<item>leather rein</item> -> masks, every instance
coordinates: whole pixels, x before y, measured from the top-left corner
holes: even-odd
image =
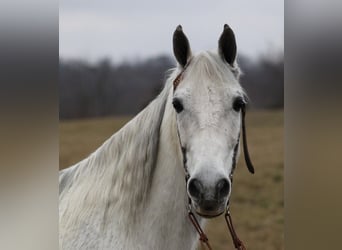
[[[188,196],[188,217],[191,222],[199,235],[199,240],[210,250],[212,250],[209,240],[207,236],[202,229],[192,210],[191,200]],[[226,222],[233,241],[235,249],[242,250],[247,250],[243,243],[238,237],[233,225],[232,218],[230,212],[229,203],[229,199],[226,206],[225,219]],[[254,174],[254,168],[251,162],[248,150],[247,143],[245,123],[245,105],[243,105],[241,109],[242,129],[243,148],[244,152],[245,160],[247,167],[250,172]],[[182,153],[183,159],[183,165],[185,172],[185,177],[186,187],[190,177],[187,168],[186,148],[182,146],[181,140],[178,127],[177,128],[177,133]],[[240,137],[240,132],[236,144],[234,148],[234,153],[232,163],[232,170],[229,176],[232,184],[233,182],[233,173],[236,167],[238,149],[239,145]],[[183,69],[177,76],[173,82],[173,91],[175,91],[177,87],[183,78],[183,75],[186,69],[190,62],[188,62]]]

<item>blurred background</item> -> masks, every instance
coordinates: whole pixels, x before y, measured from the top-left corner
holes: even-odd
[[[256,168],[256,174],[252,176],[248,172],[244,163],[241,159],[235,177],[231,209],[237,232],[249,249],[260,249],[265,250],[284,249],[283,224],[283,121],[284,91],[284,2],[278,0],[242,1],[179,1],[165,2],[154,0],[145,1],[61,0],[60,4],[59,19],[59,127],[60,136],[59,154],[60,170],[85,158],[150,102],[162,90],[167,70],[176,65],[172,52],[172,35],[177,25],[181,24],[189,40],[193,52],[216,49],[218,40],[225,23],[229,24],[235,32],[238,49],[238,62],[243,72],[241,83],[250,98],[250,109],[247,115],[247,132],[252,159]],[[221,217],[210,221],[206,230],[214,249],[234,249],[223,218]]]
[[[232,27],[236,35],[238,50],[238,61],[244,73],[241,81],[251,100],[251,107],[257,109],[282,109],[284,90],[283,49],[284,45],[284,28],[283,1],[262,0],[257,2],[245,1],[215,1],[214,3],[206,1],[182,1],[178,0],[166,3],[155,0],[141,2],[132,0],[124,1],[71,1],[61,0],[60,5],[59,34],[59,52],[60,56],[59,71],[59,83],[60,119],[67,119],[135,114],[154,98],[162,88],[167,70],[176,65],[172,53],[172,35],[177,25],[181,24],[189,39],[193,51],[217,49],[217,42],[226,22]]]

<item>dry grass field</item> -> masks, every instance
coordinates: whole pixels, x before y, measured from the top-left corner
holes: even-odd
[[[250,154],[255,167],[256,173],[252,176],[248,171],[244,162],[243,155],[241,155],[237,169],[234,176],[234,183],[231,204],[231,211],[237,233],[249,250],[277,250],[284,249],[284,244],[283,228],[284,224],[283,205],[283,111],[259,111],[257,112],[248,112],[246,122]],[[60,131],[60,169],[64,168],[81,160],[98,147],[111,135],[128,121],[131,117],[122,117],[120,118],[107,118],[71,121],[61,122],[59,127]],[[218,250],[234,249],[223,216],[210,220],[205,230],[208,236],[213,249]]]

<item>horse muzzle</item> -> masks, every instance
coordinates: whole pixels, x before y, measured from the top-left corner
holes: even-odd
[[[188,194],[191,200],[192,206],[197,214],[203,217],[207,218],[211,218],[216,217],[220,215],[224,212],[226,207],[227,201],[229,199],[230,189],[231,184],[228,180],[224,178],[220,179],[211,185],[206,185],[197,178],[190,178],[188,186]]]

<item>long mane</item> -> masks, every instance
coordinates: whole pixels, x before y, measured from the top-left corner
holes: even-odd
[[[102,221],[105,221],[110,209],[123,210],[131,209],[132,214],[138,211],[139,205],[144,204],[153,176],[156,160],[158,155],[159,135],[162,121],[168,96],[172,85],[172,79],[177,70],[175,69],[167,81],[163,90],[150,104],[120,130],[112,136],[101,146],[87,158],[71,167],[60,172],[60,200],[65,199],[60,208],[60,217],[66,216],[73,219],[69,220],[64,218],[63,221],[69,221],[73,223],[85,221],[90,216],[94,214],[102,213]]]

